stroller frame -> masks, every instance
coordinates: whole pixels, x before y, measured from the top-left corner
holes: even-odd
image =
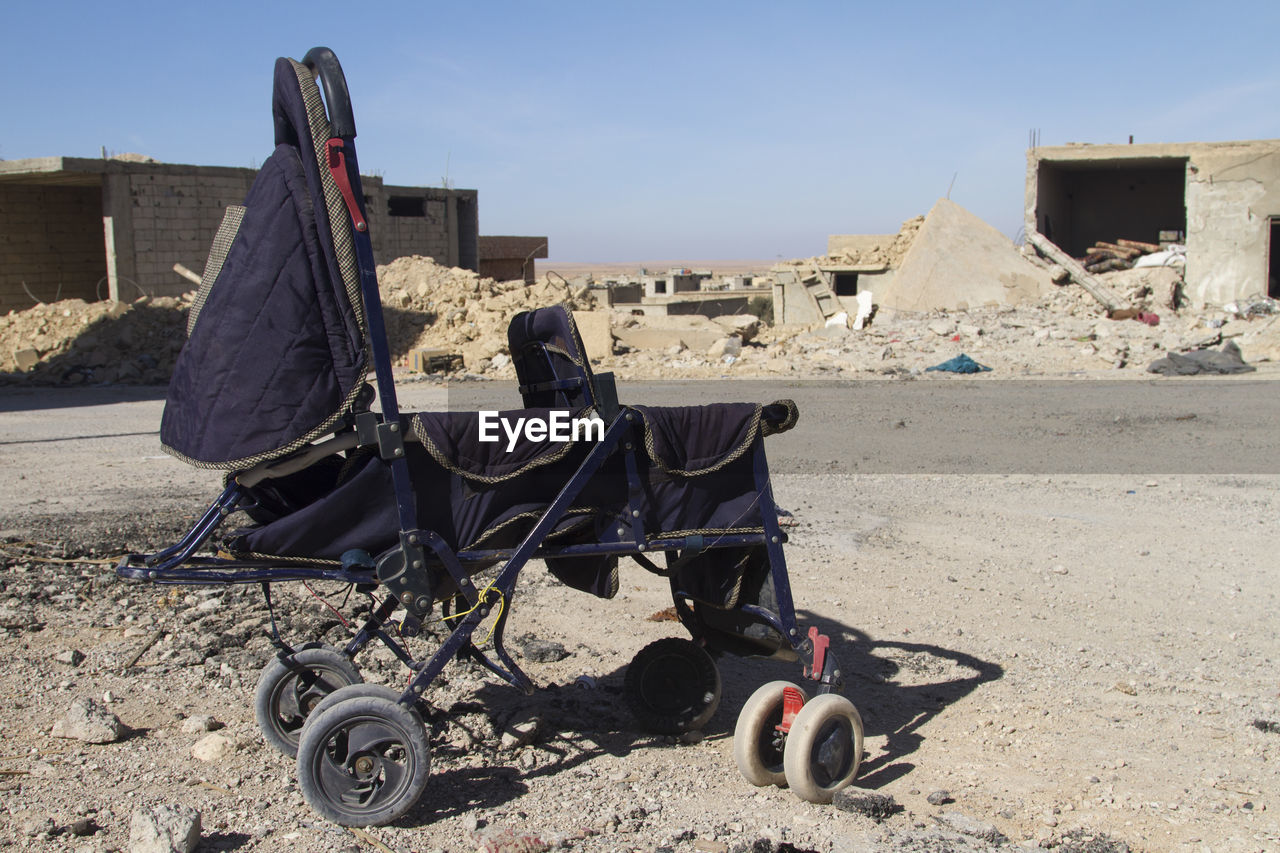
[[[527,402],[533,392],[586,402],[606,420],[606,431],[516,547],[454,550],[436,531],[420,529],[405,444],[409,421],[399,410],[354,145],[355,127],[345,77],[333,51],[318,46],[302,59],[323,89],[332,132],[327,144],[328,168],[346,203],[357,261],[380,412],[369,410],[370,392],[337,424],[330,437],[273,461],[229,474],[224,490],[176,543],[153,554],[127,554],[115,568],[120,578],[151,583],[193,585],[261,584],[279,662],[296,671],[295,655],[309,646],[292,647],[280,636],[270,586],[281,582],[338,581],[370,595],[376,605],[340,653],[349,662],[368,644],[378,640],[415,674],[393,703],[419,720],[414,705],[452,659],[470,659],[529,695],[535,687],[504,646],[504,631],[521,570],[533,558],[626,556],[670,581],[677,615],[699,646],[707,645],[693,598],[677,585],[676,573],[652,561],[656,552],[698,554],[715,549],[763,546],[776,597],[777,612],[754,604],[741,604],[741,611],[767,624],[788,644],[775,654],[804,660],[804,673],[817,699],[827,694],[847,705],[854,722],[840,705],[838,735],[848,741],[842,766],[834,767],[820,748],[832,732],[806,734],[806,754],[792,761],[788,745],[787,773],[760,754],[776,747],[777,757],[806,705],[805,691],[776,682],[759,689],[742,713],[753,714],[750,742],[734,749],[741,770],[753,784],[781,783],[783,775],[802,798],[823,802],[855,776],[862,749],[861,722],[851,704],[837,694],[843,683],[838,662],[816,626],[804,634],[798,624],[782,546],[788,538],[780,527],[761,435],[750,450],[756,498],[764,531],[669,535],[645,529],[640,507],[643,485],[638,453],[644,446],[643,419],[634,409],[618,405],[611,374],[592,375],[585,355],[569,375],[533,386],[520,386]],[[347,552],[337,567],[330,561],[247,559],[196,555],[234,511],[254,508],[249,489],[258,482],[304,468],[313,459],[356,448],[373,448],[390,473],[399,524],[398,545],[374,559],[364,552]],[[629,497],[626,511],[593,542],[554,546],[546,541],[605,459],[622,453]],[[427,565],[443,566],[458,591],[442,601],[442,613],[449,632],[432,656],[415,660],[401,639],[417,636],[436,602]],[[300,780],[312,806],[333,821],[350,825],[385,823],[408,811],[422,788],[388,806],[347,812],[311,795],[299,756]],[[366,696],[341,701],[349,687],[341,686],[312,711],[333,717],[337,709],[369,701]],[[473,641],[474,632],[497,609],[492,635],[494,660]],[[467,568],[491,566],[501,565],[492,581],[479,587]],[[762,422],[775,425],[793,416],[775,406],[762,409]],[[379,585],[391,593],[378,604],[372,593]],[[391,618],[401,607],[406,612],[399,624]],[[792,779],[791,763],[803,766]],[[818,722],[830,723],[829,708]]]

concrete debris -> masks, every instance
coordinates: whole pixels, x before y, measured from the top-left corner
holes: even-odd
[[[110,743],[120,740],[125,733],[126,729],[118,717],[108,709],[91,697],[80,697],[74,700],[63,718],[55,722],[51,731],[51,736],[101,744]]]
[[[184,340],[188,301],[181,298],[142,298],[133,303],[88,302],[78,299],[39,304],[22,312],[12,311],[0,318],[0,372],[33,384],[78,384],[93,383],[156,384],[166,382]]]
[[[199,714],[190,716],[182,722],[181,731],[188,734],[196,734],[215,731],[224,728],[224,724],[215,719],[212,715],[204,714]]]
[[[236,751],[237,745],[232,739],[220,734],[210,734],[196,742],[191,749],[192,756],[201,761],[208,762],[217,762],[231,755]]]
[[[822,263],[856,266],[873,266],[880,265],[893,268],[899,267],[925,221],[926,216],[918,216],[904,222],[896,235],[839,235],[831,237],[828,242],[828,255],[816,260]],[[805,261],[789,261],[790,264],[799,265]]]
[[[940,199],[929,213],[892,280],[878,295],[882,307],[909,311],[961,310],[988,305],[1017,305],[1037,302],[1054,288],[1048,273],[1025,259],[1007,237],[973,214],[949,200]]]
[[[513,315],[522,311],[563,303],[573,310],[590,311],[596,303],[588,288],[572,286],[550,277],[531,286],[522,281],[497,282],[471,271],[440,265],[428,257],[409,255],[377,268],[390,348],[394,358],[402,360],[413,349],[441,350],[461,354],[466,370],[483,370],[494,356],[507,351],[507,327]]]
[[[933,816],[933,819],[950,830],[995,844],[1001,844],[1007,840],[1003,834],[992,824],[961,813],[952,811]]]
[[[560,642],[537,639],[528,639],[519,647],[524,659],[539,663],[552,663],[567,657],[569,653]]]
[[[501,735],[500,742],[500,749],[507,751],[520,749],[534,742],[541,725],[541,719],[537,715],[522,713],[508,723]]]
[[[73,650],[65,650],[54,655],[54,661],[68,666],[75,667],[79,666],[85,659],[85,655],[81,651],[72,649]]]
[[[150,808],[141,807],[133,812],[130,828],[129,853],[193,853],[201,841],[201,812],[189,807],[170,805],[159,805]]]
[[[835,792],[831,804],[838,809],[863,815],[878,823],[904,810],[902,806],[896,802],[892,796],[880,794],[862,794],[846,789]]]

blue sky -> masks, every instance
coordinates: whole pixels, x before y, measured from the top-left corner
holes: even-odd
[[[1037,4],[911,3],[482,3],[57,3],[9,5],[0,37],[0,159],[136,151],[170,162],[241,166],[259,164],[271,150],[270,89],[273,58],[325,43],[340,56],[352,90],[362,168],[393,183],[478,188],[482,234],[548,234],[552,260],[769,259],[822,253],[828,233],[889,233],[951,190],[951,197],[1012,237],[1021,225],[1028,132],[1038,128],[1042,143],[1202,141],[1280,137],[1280,3]]]

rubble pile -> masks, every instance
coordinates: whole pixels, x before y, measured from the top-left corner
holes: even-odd
[[[154,384],[167,382],[177,355],[186,339],[187,298],[142,298],[132,303],[103,301],[90,303],[77,299],[38,304],[29,309],[0,316],[0,372],[12,380],[41,384],[121,383],[126,384]]]
[[[837,253],[811,259],[787,261],[787,265],[800,265],[816,263],[823,265],[881,265],[893,268],[899,267],[903,259],[911,247],[917,234],[925,222],[925,216],[921,215],[905,221],[902,225],[898,234],[888,243],[856,249],[845,249]]]
[[[1247,362],[1280,361],[1280,317],[1254,307],[1179,313],[1171,307],[1183,281],[1178,270],[1158,267],[1103,273],[1100,278],[1135,307],[1131,313],[1156,318],[1156,324],[1109,318],[1095,299],[1077,285],[1058,286],[1037,302],[1014,307],[989,305],[965,310],[915,312],[881,309],[866,328],[855,331],[837,323],[830,326],[764,326],[732,351],[691,339],[659,349],[630,346],[636,330],[625,327],[636,320],[614,313],[614,331],[622,352],[593,360],[622,379],[734,377],[739,378],[924,378],[929,367],[963,354],[993,368],[990,377],[1084,374],[1137,375],[1164,355],[1217,346],[1236,339]]]
[[[400,360],[413,349],[438,349],[461,354],[467,370],[482,371],[488,368],[494,356],[507,352],[506,331],[511,317],[522,311],[562,303],[572,310],[591,310],[596,302],[587,287],[547,278],[531,286],[520,280],[499,282],[467,270],[440,265],[428,257],[409,255],[377,268],[386,321],[388,338],[393,357]]]

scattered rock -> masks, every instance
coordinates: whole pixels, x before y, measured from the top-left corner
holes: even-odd
[[[207,732],[212,732],[224,728],[224,724],[218,721],[211,715],[204,714],[191,716],[184,720],[181,726],[181,732],[189,734],[195,734]]]
[[[936,790],[928,795],[926,799],[929,804],[937,806],[954,802],[948,790]]]
[[[83,817],[75,820],[68,824],[66,828],[67,832],[74,836],[82,837],[94,834],[99,828],[93,818]]]
[[[526,714],[517,717],[508,723],[501,736],[500,743],[500,748],[509,751],[521,748],[532,743],[536,737],[542,720],[537,716]]]
[[[707,351],[707,357],[714,359],[719,359],[727,355],[736,357],[741,354],[742,348],[742,340],[735,336],[730,336],[716,341]]]
[[[201,839],[201,813],[191,807],[171,805],[159,805],[149,808],[139,808],[133,812],[130,830],[129,853],[194,853]]]
[[[538,835],[523,833],[518,834],[508,827],[490,827],[472,834],[477,853],[542,853],[552,848],[552,844]]]
[[[861,814],[878,823],[897,813],[903,811],[903,807],[894,800],[892,796],[877,794],[855,794],[845,789],[836,792],[832,800],[832,805],[841,810]]]
[[[1255,719],[1252,724],[1254,727],[1263,732],[1276,734],[1280,734],[1280,722],[1272,720]]]
[[[559,642],[535,639],[531,639],[524,642],[520,650],[525,659],[539,663],[551,663],[564,659],[569,654],[566,648]]]
[[[192,747],[191,752],[192,756],[199,760],[207,762],[215,762],[221,760],[236,751],[236,743],[226,736],[218,734],[210,734],[196,742]]]
[[[951,811],[934,816],[934,820],[946,827],[961,834],[978,838],[993,844],[1001,844],[1008,840],[994,825],[958,812]]]
[[[74,667],[79,666],[85,659],[85,655],[78,650],[73,649],[60,652],[54,656],[54,660],[59,663]]]
[[[119,740],[124,734],[126,730],[118,717],[104,706],[90,697],[80,697],[73,701],[64,718],[54,723],[51,733],[54,737],[74,739],[90,743],[111,743]]]
[[[1112,688],[1117,691],[1130,696],[1133,696],[1137,694],[1136,688],[1131,684],[1124,682],[1116,682]]]

